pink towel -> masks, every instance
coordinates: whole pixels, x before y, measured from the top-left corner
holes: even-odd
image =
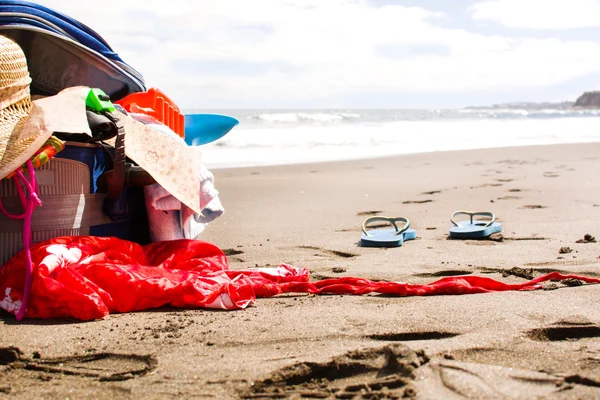
[[[202,165],[201,171],[200,192],[200,205],[202,209],[201,214],[195,212],[172,195],[160,185],[156,184],[144,187],[145,200],[149,223],[150,238],[152,242],[182,239],[194,239],[204,230],[206,225],[224,213],[224,209],[218,197],[218,193],[214,186],[214,175]]]

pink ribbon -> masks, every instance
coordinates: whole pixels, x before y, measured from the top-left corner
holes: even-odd
[[[29,159],[26,164],[29,177],[29,182],[25,177],[21,171],[17,170],[13,179],[24,212],[20,214],[11,214],[7,212],[0,199],[0,209],[7,217],[15,220],[20,219],[24,219],[23,232],[23,237],[24,247],[26,251],[27,263],[25,284],[21,306],[16,316],[17,320],[20,321],[24,318],[26,312],[28,299],[31,291],[33,276],[33,266],[30,248],[32,241],[31,223],[33,211],[37,207],[43,205],[38,195],[38,187],[32,162]],[[25,186],[28,195],[25,194],[21,185]]]

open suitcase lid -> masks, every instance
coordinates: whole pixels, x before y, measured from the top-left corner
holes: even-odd
[[[131,93],[147,91],[142,75],[122,60],[101,36],[85,25],[72,18],[43,6],[26,1],[14,0],[0,0],[0,34],[7,36],[19,44],[26,55],[32,80],[31,89],[32,94],[53,95],[68,87],[77,86],[99,87],[114,100],[118,100]]]

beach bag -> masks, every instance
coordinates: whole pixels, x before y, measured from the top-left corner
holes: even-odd
[[[122,99],[129,94],[146,91],[145,83],[142,75],[122,60],[103,38],[87,26],[68,16],[38,4],[26,1],[12,0],[0,1],[0,34],[10,38],[20,45],[26,56],[32,81],[31,86],[31,94],[48,96],[56,94],[67,87],[82,86],[102,89],[114,101]]]
[[[50,161],[36,169],[36,178],[42,207],[35,208],[31,224],[32,242],[37,242],[60,236],[93,236],[114,237],[143,244],[150,243],[147,214],[145,207],[143,185],[155,183],[153,179],[142,169],[127,162],[124,149],[125,131],[121,129],[117,132],[116,149],[93,140],[89,143],[72,141],[66,141],[63,149],[56,154]],[[0,266],[24,248],[22,222],[0,214]],[[9,179],[0,180],[0,193],[5,209],[13,215],[22,212],[22,206],[14,182]]]
[[[145,207],[143,188],[137,181],[135,187],[124,181],[113,192],[114,201],[107,201],[108,184],[119,185],[118,180],[107,181],[102,179],[108,174],[114,173],[115,166],[120,164],[113,159],[114,155],[99,143],[67,142],[63,150],[58,153],[47,163],[36,170],[36,178],[39,188],[39,196],[43,206],[35,209],[31,223],[32,239],[34,243],[60,236],[89,236],[114,237],[143,244],[149,243],[148,219]],[[0,266],[24,248],[22,221],[9,219],[4,214],[0,214]],[[0,180],[0,193],[5,209],[14,215],[23,211],[14,183],[9,179]]]
[[[34,211],[31,224],[32,242],[37,242],[60,236],[67,236],[90,235],[93,227],[113,223],[103,212],[104,194],[100,193],[93,193],[90,187],[90,171],[88,166],[84,163],[64,158],[56,157],[35,171],[39,189],[39,197],[43,205]],[[0,266],[24,248],[23,237],[23,221],[10,219],[0,213]],[[18,214],[23,211],[16,188],[11,179],[0,180],[0,193],[5,209],[12,214]]]

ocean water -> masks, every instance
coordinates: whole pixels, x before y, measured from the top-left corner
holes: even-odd
[[[218,113],[235,117],[241,122],[224,137],[212,143],[202,146],[204,164],[210,169],[233,167],[306,163],[326,161],[360,159],[403,154],[485,148],[566,143],[600,142],[600,110],[575,109],[567,107],[548,108],[504,107],[448,110],[186,110],[187,113]]]

